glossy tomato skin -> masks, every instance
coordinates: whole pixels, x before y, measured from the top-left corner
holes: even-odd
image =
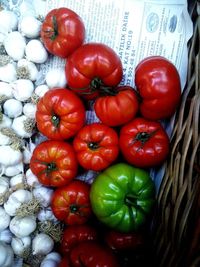
[[[111,127],[120,126],[128,122],[133,119],[136,115],[139,109],[139,101],[136,92],[132,87],[128,86],[121,86],[116,88],[113,95],[108,95],[102,96],[96,99],[94,105],[94,109],[97,116],[100,120],[103,123]]]
[[[75,153],[73,147],[69,143],[61,141],[47,140],[37,145],[34,150],[30,162],[30,168],[32,172],[36,175],[41,184],[48,186],[57,187],[65,185],[69,183],[77,174],[78,164]]]
[[[71,91],[67,89],[61,88],[55,88],[46,92],[43,97],[41,97],[37,105],[36,114],[36,122],[38,130],[45,136],[50,139],[55,140],[61,140],[68,139],[76,134],[79,130],[84,125],[85,121],[85,108],[83,103],[79,97]]]
[[[109,248],[106,248],[99,244],[94,241],[85,241],[80,243],[75,247],[73,248],[70,254],[70,259],[74,267],[83,267],[81,266],[90,267],[120,267],[117,261],[116,257]]]
[[[79,164],[84,168],[88,170],[100,171],[108,167],[111,163],[115,161],[118,155],[119,151],[118,136],[115,130],[110,127],[100,123],[93,123],[84,126],[78,133],[75,137],[73,141],[73,146],[76,153]]]
[[[181,86],[179,74],[176,68],[170,61],[163,57],[159,56],[151,56],[143,60],[136,66],[135,73],[135,83],[140,95],[142,99],[142,102],[140,106],[140,111],[143,117],[149,119],[156,120],[163,119],[171,117],[174,113],[180,102],[181,94]]]
[[[89,185],[82,181],[77,180],[73,180],[67,185],[56,189],[53,194],[51,202],[51,207],[54,214],[57,219],[64,222],[64,223],[68,225],[72,225],[83,224],[88,220],[92,213],[89,196],[90,189]]]
[[[65,70],[66,76],[68,83],[69,88],[75,92],[88,100],[96,98],[100,92],[104,91],[105,86],[110,88],[117,86],[120,82],[122,78],[123,72],[121,60],[114,50],[104,44],[100,43],[87,43],[78,48],[68,59],[65,66]]]
[[[109,167],[98,175],[92,183],[90,193],[90,198],[92,209],[98,220],[110,228],[122,232],[127,233],[138,230],[147,220],[147,218],[151,212],[154,204],[155,186],[148,173],[148,172],[142,169],[136,168],[126,163],[119,163]]]
[[[85,27],[83,22],[79,15],[73,11],[64,7],[54,9],[49,12],[45,18],[41,28],[41,38],[47,50],[52,54],[62,58],[65,58],[70,55],[73,51],[83,44],[85,37]]]
[[[145,168],[158,166],[163,163],[166,159],[169,153],[170,149],[170,141],[168,136],[166,132],[162,126],[160,122],[148,120],[143,118],[135,118],[130,122],[122,127],[120,131],[119,142],[121,151],[126,161],[133,165],[137,167]]]
[[[75,225],[67,226],[63,233],[61,241],[61,251],[64,255],[69,253],[73,247],[74,247],[81,242],[86,241],[97,240],[97,230],[93,227],[89,225],[85,224],[81,225]]]

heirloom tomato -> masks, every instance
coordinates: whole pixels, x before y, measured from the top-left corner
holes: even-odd
[[[41,31],[40,35],[46,49],[52,54],[62,58],[66,58],[69,55],[76,49],[83,44],[85,37],[85,27],[83,22],[79,15],[73,11],[64,7],[51,10],[46,16],[43,22],[41,27]]]
[[[62,221],[68,225],[72,225],[81,224],[85,223],[91,215],[92,213],[89,196],[90,189],[89,185],[82,181],[76,180],[72,180],[68,185],[57,188],[54,192],[52,198],[51,203],[51,207],[53,212],[55,216],[58,220]]]
[[[91,123],[93,124],[86,125],[81,129],[75,137],[73,141],[73,146],[78,160],[80,165],[84,168],[88,170],[100,171],[100,170],[104,169],[110,165],[114,161],[115,161],[118,155],[119,151],[118,136],[115,130],[110,127],[100,123]]]
[[[98,94],[118,85],[122,78],[123,70],[121,61],[119,57],[113,49],[104,44],[100,43],[87,43],[78,48],[73,54],[69,56],[68,60],[66,62],[65,68],[66,76],[69,88],[73,90],[73,91],[89,100],[90,99],[94,99]]]
[[[101,121],[103,123],[111,127],[118,126],[122,125],[128,122],[132,119],[134,118],[138,111],[139,107],[139,101],[136,92],[132,87],[128,86],[121,86],[116,88],[116,90],[114,90],[108,95],[102,96],[96,99],[94,105],[94,109],[97,116]]]
[[[122,127],[120,131],[120,135],[119,139],[120,149],[125,159],[131,164],[137,167],[144,167],[142,168],[150,167],[154,167],[159,165],[165,161],[169,153],[170,147],[170,141],[168,136],[166,132],[162,126],[160,122],[148,120],[143,118],[135,118],[130,122]]]
[[[75,153],[73,147],[69,144],[65,142],[61,141],[47,140],[37,145],[34,150],[30,162],[30,168],[32,172],[36,175],[41,184],[48,186],[56,186],[54,187],[62,186],[67,184],[75,177],[77,173],[78,165]]]
[[[76,134],[80,128],[84,125],[85,121],[85,108],[80,98],[70,90],[62,88],[55,88],[46,92],[43,97],[42,96],[37,105],[36,114],[36,121],[38,130],[49,139],[60,140],[68,139]]]
[[[98,243],[94,241],[85,241],[80,243],[75,247],[73,248],[70,254],[70,259],[72,263],[72,266],[77,267],[84,267],[82,266],[89,267],[119,267],[119,265],[116,257],[114,253],[108,248],[104,247]]]
[[[151,56],[143,60],[136,66],[135,73],[135,83],[141,97],[142,101],[140,105],[140,111],[143,117],[154,120],[156,120],[168,118],[173,115],[180,101],[181,95],[181,86],[179,74],[176,68],[170,61],[163,57],[159,56]]]
[[[93,182],[91,186],[90,197],[92,209],[98,220],[100,221],[109,227],[122,232],[129,232],[137,229],[146,222],[148,215],[151,211],[154,203],[154,198],[155,192],[154,184],[149,175],[146,171],[132,166],[125,163],[119,163],[109,167],[98,175]]]
[[[83,225],[75,225],[67,226],[64,231],[62,236],[61,243],[61,252],[64,254],[69,253],[73,247],[74,247],[81,242],[86,241],[97,240],[97,232],[95,228],[91,226],[86,224],[81,224]]]

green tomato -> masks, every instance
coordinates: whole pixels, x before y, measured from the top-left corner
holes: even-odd
[[[90,198],[92,209],[98,220],[100,221],[109,227],[124,232],[129,232],[137,229],[146,222],[147,216],[151,211],[155,201],[155,187],[153,182],[149,175],[149,173],[142,169],[137,168],[125,163],[119,163],[108,168],[97,176],[91,186],[90,194]]]

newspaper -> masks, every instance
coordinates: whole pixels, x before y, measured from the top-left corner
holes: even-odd
[[[144,58],[151,55],[160,55],[169,59],[178,69],[180,75],[182,90],[186,82],[188,59],[187,41],[191,38],[193,31],[193,25],[188,12],[187,0],[90,0],[11,0],[7,1],[1,1],[7,8],[13,10],[20,16],[31,13],[36,16],[43,17],[52,9],[65,6],[73,10],[80,15],[84,22],[86,29],[86,38],[85,42],[102,42],[113,48],[120,57],[123,65],[123,78],[121,84],[134,86],[134,74],[135,66]],[[57,57],[49,57],[48,62],[41,66],[41,76],[38,82],[43,83],[45,74],[49,68],[65,64],[64,60]],[[164,166],[158,170],[152,169],[151,176],[155,183],[158,191],[163,176]],[[96,174],[90,171],[78,178],[92,182]],[[173,119],[169,121],[162,122],[170,136],[173,127]],[[98,120],[90,109],[87,113],[87,119],[89,123]]]

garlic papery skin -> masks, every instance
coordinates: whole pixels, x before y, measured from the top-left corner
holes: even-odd
[[[3,107],[4,112],[8,117],[13,118],[20,116],[22,114],[23,106],[21,102],[22,101],[20,101],[16,99],[8,99],[8,100],[4,102]]]
[[[51,221],[56,222],[58,221],[56,217],[54,215],[50,207],[46,207],[48,208],[44,208],[39,211],[37,215],[37,217],[40,222]]]
[[[9,83],[5,82],[1,82],[0,80],[0,97],[3,97],[4,96],[8,98],[8,99],[13,97],[13,94],[12,87]]]
[[[10,185],[11,189],[13,187],[17,187],[19,185],[25,184],[25,178],[23,173],[20,173],[14,176],[10,179]]]
[[[2,241],[0,243],[0,266],[3,267],[11,267],[14,261],[14,254],[12,249],[11,246]]]
[[[44,207],[48,207],[50,204],[53,192],[54,192],[54,190],[43,186],[39,186],[41,187],[34,188],[33,191],[33,196],[39,200],[41,205]]]
[[[40,188],[41,184],[38,179],[37,176],[35,176],[32,172],[30,168],[26,171],[25,175],[27,184],[32,187],[37,187],[39,186]]]
[[[46,77],[46,81],[47,85],[50,89],[55,87],[59,87],[61,88],[65,87],[67,83],[66,78],[64,67],[61,67],[57,68],[51,69],[47,72]]]
[[[17,64],[17,71],[19,75],[20,73],[20,69],[22,73],[23,71],[24,70],[28,75],[28,79],[32,80],[30,81],[35,81],[37,78],[39,72],[35,64],[32,62],[28,60],[23,58],[24,59],[19,60]]]
[[[33,133],[33,129],[30,128],[34,127],[34,123],[31,123],[30,120],[31,119],[24,115],[22,115],[18,117],[13,119],[12,128],[18,136],[22,137],[23,138],[29,138],[31,137]]]
[[[33,238],[32,243],[32,254],[35,255],[46,255],[52,251],[54,246],[54,242],[52,238],[48,235],[44,233],[39,233]]]
[[[8,199],[4,204],[4,208],[7,213],[11,216],[15,216],[16,214],[17,209],[24,203],[26,203],[32,199],[32,195],[30,191],[22,189],[18,189],[12,193],[11,194]]]
[[[43,97],[46,92],[49,91],[49,87],[45,84],[44,84],[37,86],[35,89],[34,93],[38,96],[39,96],[39,98]]]
[[[2,28],[8,32],[15,31],[17,29],[18,23],[18,19],[17,15],[13,12],[8,10],[1,10],[0,13],[0,28],[2,31]]]
[[[30,118],[34,118],[33,119],[35,118],[36,109],[37,109],[35,104],[33,103],[26,103],[23,107],[23,111],[24,115]]]
[[[9,129],[11,127],[12,123],[12,119],[7,116],[4,114],[3,114],[1,119],[0,122],[0,129],[8,127]]]
[[[13,95],[15,98],[16,99],[22,102],[25,101],[27,101],[31,96],[34,90],[34,85],[32,81],[28,79],[18,79],[11,84],[13,89]]]
[[[24,170],[24,166],[23,162],[20,162],[20,163],[10,166],[4,167],[4,175],[9,176],[7,177],[11,177],[19,174],[23,172]]]
[[[0,164],[5,165],[3,166],[8,166],[17,164],[21,162],[22,160],[22,152],[18,150],[13,149],[11,146],[7,145],[4,145],[0,146]]]
[[[23,257],[24,253],[25,255],[27,251],[28,252],[31,246],[31,237],[29,236],[27,236],[22,238],[14,237],[12,238],[11,242],[11,246],[15,254],[15,255]]]
[[[9,214],[7,214],[4,208],[0,206],[0,219],[1,217],[0,224],[0,232],[4,230],[8,227],[10,223],[10,219],[11,219]]]
[[[17,61],[23,58],[24,56],[26,44],[26,40],[25,39],[20,32],[16,31],[12,31],[14,32],[10,32],[4,40],[4,46],[7,53],[14,61]]]
[[[0,241],[2,241],[9,244],[11,243],[12,237],[13,236],[9,229],[8,228],[0,232]]]
[[[28,38],[35,38],[39,37],[40,33],[41,25],[42,25],[41,21],[40,21],[33,16],[23,16],[18,25],[18,29],[22,34],[24,36]]]
[[[17,237],[21,238],[24,237],[28,236],[33,232],[34,232],[37,226],[36,220],[35,216],[30,216],[20,217],[16,216],[11,219],[9,227],[11,232]]]
[[[3,82],[12,82],[16,80],[17,78],[16,68],[16,64],[14,63],[9,63],[3,66],[0,66],[0,80]]]
[[[41,64],[47,61],[48,57],[48,54],[46,50],[41,41],[36,39],[31,39],[27,44],[25,49],[26,57],[29,60],[35,63],[37,63]]]

